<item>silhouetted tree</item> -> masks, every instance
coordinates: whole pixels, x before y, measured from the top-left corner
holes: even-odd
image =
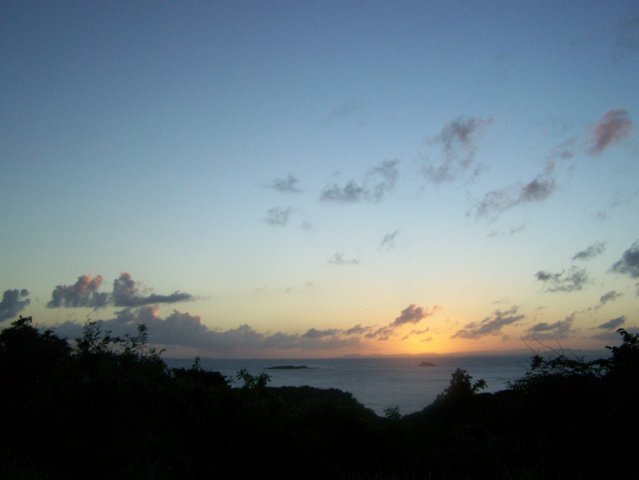
[[[447,401],[452,402],[466,399],[470,397],[487,386],[485,380],[480,379],[475,382],[472,382],[473,377],[465,370],[458,368],[452,373],[449,385],[436,399],[437,402]]]

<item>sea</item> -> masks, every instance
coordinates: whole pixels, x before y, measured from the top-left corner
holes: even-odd
[[[237,372],[244,368],[254,375],[265,373],[270,376],[269,386],[308,386],[327,389],[336,388],[350,393],[361,403],[382,416],[387,408],[398,408],[400,414],[404,415],[419,411],[431,404],[448,385],[453,371],[458,368],[465,369],[475,380],[484,379],[488,385],[484,392],[493,392],[505,389],[509,383],[522,377],[530,366],[530,355],[510,355],[484,356],[437,356],[433,358],[409,357],[394,357],[311,359],[212,359],[202,358],[199,365],[206,370],[216,371],[229,378],[236,387],[241,384],[236,380]],[[168,367],[190,367],[193,360],[167,359]],[[272,369],[279,366],[294,366],[307,368],[285,369]]]

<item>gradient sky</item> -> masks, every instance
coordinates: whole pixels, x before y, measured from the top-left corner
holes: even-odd
[[[147,322],[151,342],[167,347],[167,355],[302,357],[351,354],[501,351],[534,347],[596,348],[616,341],[615,329],[639,326],[639,138],[639,7],[635,1],[585,2],[300,2],[52,2],[4,1],[0,18],[0,252],[0,329],[21,313],[73,339],[87,320],[103,320],[113,332],[133,331],[135,323]]]

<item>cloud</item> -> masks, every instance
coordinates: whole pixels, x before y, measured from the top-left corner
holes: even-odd
[[[492,119],[485,119],[474,117],[459,117],[444,126],[439,135],[433,139],[431,143],[440,144],[443,150],[445,160],[437,166],[429,165],[424,169],[424,173],[433,183],[440,183],[453,181],[468,171],[473,162],[477,147],[477,141],[485,126],[492,124]]]
[[[106,293],[101,293],[97,292],[102,283],[103,279],[100,275],[93,276],[87,275],[83,275],[78,278],[75,284],[69,286],[65,285],[60,285],[56,286],[52,293],[52,298],[47,304],[47,308],[56,308],[60,307],[73,308],[83,307],[96,309],[107,306],[111,297]]]
[[[320,195],[320,200],[325,202],[346,203],[371,202],[377,202],[381,201],[387,192],[393,189],[398,177],[397,160],[385,160],[379,165],[370,170],[366,175],[363,181],[359,183],[351,179],[341,186],[335,183],[324,188]]]
[[[556,191],[556,183],[553,177],[547,177],[539,176],[524,185],[517,185],[498,190],[487,192],[482,200],[466,213],[479,218],[484,218],[491,221],[494,220],[505,211],[518,205],[523,204],[543,201]]]
[[[392,249],[396,246],[394,242],[396,238],[399,233],[399,230],[393,230],[395,231],[385,234],[380,243],[379,248],[382,249]]]
[[[146,324],[149,344],[167,348],[177,348],[194,350],[204,354],[242,357],[286,352],[329,351],[339,349],[350,351],[363,344],[359,336],[345,336],[337,329],[334,335],[325,334],[330,331],[311,329],[312,334],[290,334],[281,332],[263,333],[256,330],[248,324],[225,330],[212,329],[204,324],[199,316],[184,312],[174,311],[165,317],[158,315],[158,308],[154,306],[144,306],[137,308],[127,308],[117,312],[112,319],[97,321],[103,331],[109,331],[116,336],[135,333],[135,329],[138,324]],[[83,326],[74,322],[67,322],[55,327],[56,333],[67,338],[77,338],[81,335]]]
[[[306,338],[318,338],[329,337],[334,336],[342,332],[338,329],[329,329],[319,330],[312,328],[305,332],[302,336]]]
[[[472,322],[468,324],[451,336],[453,338],[476,339],[488,335],[498,335],[503,327],[523,320],[527,317],[522,314],[518,314],[518,307],[514,306],[505,311],[499,310],[495,310],[493,314],[478,322]]]
[[[0,303],[0,322],[16,317],[20,311],[22,311],[31,302],[28,298],[29,292],[25,289],[9,289],[4,291],[2,299]]]
[[[551,178],[545,179],[536,178],[524,186],[521,190],[517,203],[526,203],[536,201],[542,201],[555,191],[556,187],[555,181]]]
[[[321,193],[319,200],[342,203],[356,203],[365,200],[368,196],[368,192],[361,186],[357,184],[351,179],[348,183],[342,186],[335,184],[326,187]]]
[[[563,271],[559,273],[553,273],[545,271],[538,271],[535,275],[536,279],[544,283],[544,290],[548,292],[570,292],[582,290],[584,286],[588,281],[586,270],[573,267],[568,271]]]
[[[574,157],[575,153],[576,138],[568,138],[554,147],[551,152],[548,158],[552,161],[556,159],[561,160],[568,160]],[[552,170],[554,169],[554,162],[548,167]]]
[[[427,328],[419,330],[415,330],[415,329],[412,330],[407,334],[402,337],[401,340],[406,340],[412,336],[419,336],[429,332],[431,328]],[[433,338],[429,336],[427,340],[423,339],[420,340],[422,341],[428,341]]]
[[[398,327],[408,323],[413,324],[417,323],[427,316],[425,312],[424,313],[423,307],[418,307],[411,303],[409,306],[402,310],[400,315],[389,325],[393,327]]]
[[[286,226],[289,222],[290,216],[293,210],[289,207],[285,208],[278,207],[274,207],[267,211],[267,215],[265,220],[269,225],[274,226]]]
[[[626,274],[633,278],[639,278],[639,240],[636,240],[631,247],[624,252],[621,259],[613,264],[611,271],[622,274]]]
[[[572,326],[575,315],[574,313],[564,319],[564,320],[555,322],[550,324],[545,322],[538,323],[532,326],[527,330],[528,334],[523,338],[530,339],[542,340],[553,339],[559,339],[566,338],[573,333]]]
[[[270,187],[275,190],[282,193],[301,193],[302,191],[298,185],[299,181],[296,177],[290,174],[285,178],[279,178],[274,180]]]
[[[134,307],[151,304],[172,303],[194,299],[190,294],[182,293],[177,291],[169,295],[161,295],[153,294],[146,296],[140,294],[138,286],[129,273],[124,272],[113,282],[113,290],[111,294],[98,292],[103,280],[102,276],[81,275],[75,284],[69,286],[65,285],[57,285],[52,293],[52,298],[47,304],[47,308],[92,308],[96,309],[109,306],[124,307]]]
[[[599,255],[604,252],[605,248],[605,242],[599,242],[589,246],[585,250],[580,251],[573,255],[572,260],[589,260]]]
[[[443,309],[440,305],[435,305],[431,308],[418,307],[414,304],[411,304],[401,311],[399,316],[386,326],[380,327],[366,334],[365,337],[371,339],[388,340],[393,333],[399,328],[405,325],[418,323],[425,318],[434,315]]]
[[[591,136],[591,146],[588,151],[592,154],[597,154],[603,152],[606,148],[619,142],[630,133],[632,125],[632,121],[629,117],[628,113],[625,109],[619,108],[617,109],[612,109],[602,116],[599,122],[592,127]]]
[[[619,327],[624,324],[626,320],[624,315],[617,317],[609,320],[597,326],[598,329],[611,330],[615,330]]]
[[[337,252],[328,260],[328,264],[337,265],[357,265],[360,263],[359,260],[355,259],[349,259],[345,258],[343,254],[341,252]]]
[[[169,295],[161,295],[153,294],[146,296],[140,295],[138,286],[129,273],[124,272],[114,281],[112,294],[113,304],[117,307],[136,307],[146,305],[165,303],[173,303],[194,300],[190,294],[176,291]]]
[[[348,329],[343,331],[342,333],[346,335],[361,335],[365,334],[370,331],[371,327],[364,327],[360,325],[362,324],[358,324]]]
[[[599,305],[594,308],[600,308],[607,303],[613,301],[622,296],[622,293],[619,293],[614,290],[611,290],[605,294],[600,297]]]
[[[509,236],[511,236],[521,232],[526,229],[526,224],[521,224],[511,228],[507,230],[501,230],[495,229],[488,233],[487,237],[490,238]]]

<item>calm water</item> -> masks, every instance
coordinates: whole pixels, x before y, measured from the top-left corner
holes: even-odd
[[[507,382],[520,378],[526,371],[529,365],[529,356],[508,356],[476,357],[466,356],[462,357],[420,358],[370,358],[277,360],[269,359],[201,359],[203,369],[219,372],[228,377],[234,377],[240,368],[245,368],[252,374],[266,373],[271,376],[270,386],[309,386],[321,388],[336,388],[352,393],[355,398],[381,415],[387,407],[399,407],[401,414],[413,413],[430,404],[449,384],[451,373],[457,368],[464,368],[476,380],[482,378],[487,381],[487,393],[505,389]],[[286,370],[267,370],[276,365],[306,365],[308,369]],[[170,367],[190,367],[192,360],[166,360]],[[432,361],[436,366],[419,366],[423,360]]]

